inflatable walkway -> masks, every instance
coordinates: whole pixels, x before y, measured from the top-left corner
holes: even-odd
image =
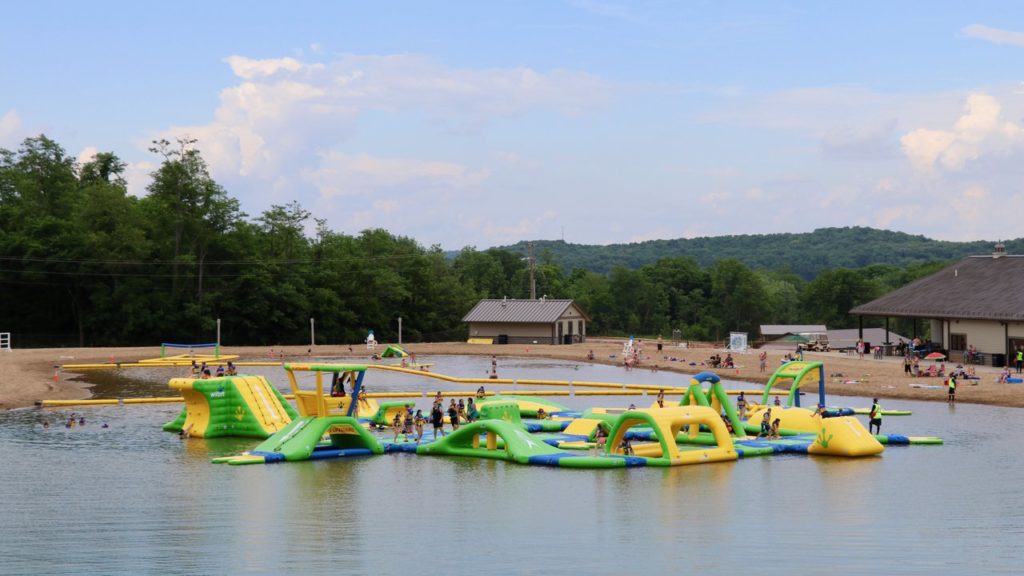
[[[380,442],[363,427],[355,418],[342,416],[316,417],[306,416],[295,420],[252,450],[241,455],[214,459],[214,463],[226,463],[234,465],[349,457],[362,455],[383,454],[384,450]]]
[[[183,432],[190,436],[208,438],[227,436],[240,436],[266,438],[287,426],[299,414],[263,376],[229,376],[212,379],[175,378],[170,380],[169,387],[180,391],[185,401],[185,406],[178,418],[162,427],[166,431]]]

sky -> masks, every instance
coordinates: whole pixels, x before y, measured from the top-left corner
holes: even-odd
[[[548,0],[544,1],[384,1],[59,2],[43,0],[7,4],[0,42],[0,148],[15,149],[24,138],[46,133],[84,163],[97,152],[112,151],[128,164],[129,192],[142,196],[160,159],[147,150],[154,139],[194,138],[214,177],[253,219],[271,206],[297,201],[336,231],[352,234],[375,227],[449,250],[550,238],[591,245],[671,238],[806,231],[833,226],[869,226],[948,240],[1017,239],[1024,212],[1024,15],[1018,2],[773,2]]]

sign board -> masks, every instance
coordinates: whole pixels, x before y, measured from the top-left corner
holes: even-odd
[[[730,335],[728,348],[733,351],[744,352],[747,350],[748,344],[748,337],[747,333],[731,332]]]

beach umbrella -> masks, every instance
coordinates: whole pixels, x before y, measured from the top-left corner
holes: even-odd
[[[942,360],[946,358],[947,357],[943,354],[939,352],[933,352],[925,356],[926,359],[937,360]]]

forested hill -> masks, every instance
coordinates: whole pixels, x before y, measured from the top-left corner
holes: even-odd
[[[667,257],[687,256],[695,258],[703,268],[722,258],[734,258],[755,269],[777,270],[787,267],[806,280],[812,279],[822,270],[834,268],[858,268],[872,264],[887,264],[903,266],[928,262],[953,260],[969,255],[990,254],[996,241],[951,242],[934,240],[922,236],[864,227],[819,228],[809,233],[795,233],[706,237],[687,239],[656,240],[629,244],[591,245],[572,244],[561,241],[534,241],[535,257],[561,266],[567,271],[582,268],[599,273],[606,273],[618,264],[634,270]],[[1005,241],[1008,254],[1020,254],[1024,249],[1024,239]],[[524,241],[502,249],[524,254],[528,253],[528,242]]]

